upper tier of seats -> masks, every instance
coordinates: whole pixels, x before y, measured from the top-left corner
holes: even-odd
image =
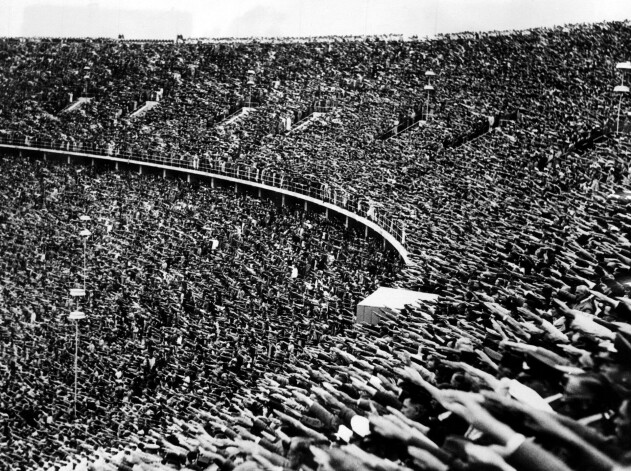
[[[429,213],[450,211],[449,227],[440,228],[454,238],[453,217],[460,224],[470,224],[472,216],[492,212],[503,222],[516,211],[511,202],[536,197],[523,183],[531,162],[554,162],[581,134],[606,123],[615,113],[612,87],[619,82],[614,63],[625,58],[624,46],[631,37],[628,23],[608,23],[568,28],[542,29],[495,35],[464,34],[423,41],[384,40],[376,39],[302,42],[134,43],[109,40],[55,42],[50,40],[0,40],[0,132],[12,137],[28,136],[59,141],[82,141],[118,151],[161,153],[192,161],[194,154],[247,163],[296,175],[310,174],[336,188],[344,188],[367,205],[382,204],[381,210],[406,223],[409,235],[422,238]],[[425,70],[435,70],[432,120],[423,127],[386,142],[375,139],[395,121],[425,104]],[[495,116],[520,110],[520,122],[505,122],[492,134],[455,149],[442,146],[470,132],[480,116]],[[300,133],[287,134],[278,128],[279,120],[306,109],[316,100],[335,100],[336,109],[316,119]],[[588,177],[589,161],[566,168],[551,164],[549,171],[528,176],[541,185],[560,180],[562,188],[573,190]],[[215,125],[236,106],[254,98],[260,105],[255,112],[226,126]],[[137,119],[129,119],[129,113],[158,94],[161,104]],[[84,94],[95,98],[75,112],[58,114],[70,100]],[[626,171],[625,163],[610,155],[607,160],[619,183]],[[460,195],[470,195],[464,209]],[[598,178],[604,183],[609,172],[602,172]],[[451,162],[462,162],[462,168],[451,168]],[[441,225],[440,219],[431,218],[431,225]]]

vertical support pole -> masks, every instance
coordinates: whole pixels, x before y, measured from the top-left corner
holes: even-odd
[[[284,207],[286,202],[285,199],[286,199],[285,196],[287,195],[283,194],[282,193],[281,200],[281,206],[283,206]]]
[[[365,233],[364,237],[367,238],[368,238],[369,230],[368,231],[368,226],[365,226]]]
[[[117,170],[118,172],[119,168],[119,163],[118,160],[115,164],[115,170]]]
[[[70,164],[71,164],[71,158],[69,154],[67,157],[67,163]]]
[[[304,204],[304,211],[307,212],[308,210],[308,203],[305,199]]]
[[[235,187],[234,185],[235,193],[236,195],[238,192],[238,185],[235,181]]]
[[[142,165],[139,165],[139,167],[138,174],[141,175],[142,175],[143,168]]]
[[[187,174],[187,183],[190,183],[191,181],[191,175],[189,174]]]
[[[95,160],[93,157],[91,160],[91,166],[94,167],[95,165]]]
[[[215,178],[213,177],[211,177],[211,188],[213,188],[214,190],[215,186]]]
[[[162,176],[162,177],[166,179],[167,173],[166,169],[163,169]]]
[[[262,198],[262,189],[260,188],[258,188],[258,197],[259,199]]]
[[[616,134],[620,133],[619,132],[620,115],[621,105],[621,100],[622,96],[620,95],[619,99],[617,117],[617,121]]]
[[[74,417],[76,421],[77,415],[76,405],[77,401],[77,387],[78,365],[78,320],[75,320],[75,345],[74,374]]]
[[[349,227],[349,218],[347,215],[345,218],[345,228],[348,229]]]
[[[325,208],[325,218],[328,219],[329,217],[329,208]]]

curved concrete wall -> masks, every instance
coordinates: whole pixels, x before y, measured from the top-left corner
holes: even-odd
[[[44,157],[51,154],[63,157],[73,157],[85,159],[96,159],[118,163],[138,165],[140,170],[144,167],[149,167],[171,172],[178,172],[191,175],[197,175],[226,182],[230,182],[236,185],[242,185],[302,200],[307,204],[314,204],[326,210],[331,211],[357,222],[377,234],[397,251],[407,266],[413,265],[403,244],[392,234],[372,220],[329,202],[318,199],[301,193],[254,181],[208,172],[187,167],[180,167],[154,162],[103,155],[71,151],[7,144],[0,144],[0,148],[23,152],[35,153]]]

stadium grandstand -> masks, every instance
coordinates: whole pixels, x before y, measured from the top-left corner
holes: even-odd
[[[630,22],[620,21],[523,30],[445,34],[429,40],[396,35],[281,39],[132,40],[100,38],[2,38],[0,45],[0,470],[137,471],[182,469],[215,471],[602,470],[631,470],[631,178],[628,101]],[[360,318],[357,305],[380,290],[410,296],[397,307],[393,297]]]

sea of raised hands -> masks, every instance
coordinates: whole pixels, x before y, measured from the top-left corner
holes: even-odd
[[[413,266],[403,268],[395,255],[325,219],[199,185],[86,168],[30,163],[8,154],[2,158],[0,221],[2,232],[0,462],[8,469],[258,469],[501,470],[626,469],[631,463],[631,298],[631,223],[625,191],[629,186],[627,134],[615,134],[615,63],[626,59],[623,47],[631,32],[626,22],[494,35],[464,35],[428,41],[351,41],[326,43],[139,45],[112,41],[57,43],[3,41],[1,130],[5,141],[83,143],[133,154],[142,148],[178,159],[239,162],[290,174],[308,172],[321,181],[352,192],[405,224]],[[440,300],[382,312],[379,325],[353,324],[355,304],[380,285],[438,293]],[[403,118],[400,109],[419,109],[427,68],[437,71],[431,118],[417,128],[383,141],[377,138]],[[65,318],[76,307],[67,290],[83,284],[85,242],[87,299],[79,301],[89,320],[80,322],[80,391],[76,418],[73,406],[74,324]],[[91,77],[85,94],[95,98],[77,111],[60,113],[52,94],[78,82],[68,75],[89,63]],[[276,119],[327,96],[337,106],[296,132],[278,132]],[[220,124],[234,104],[248,100],[243,84],[247,69],[255,70],[259,107],[225,127]],[[523,116],[478,133],[480,121],[516,110]],[[143,100],[161,94],[160,104],[138,119],[125,116]],[[77,233],[85,227],[93,234],[84,241]]]

